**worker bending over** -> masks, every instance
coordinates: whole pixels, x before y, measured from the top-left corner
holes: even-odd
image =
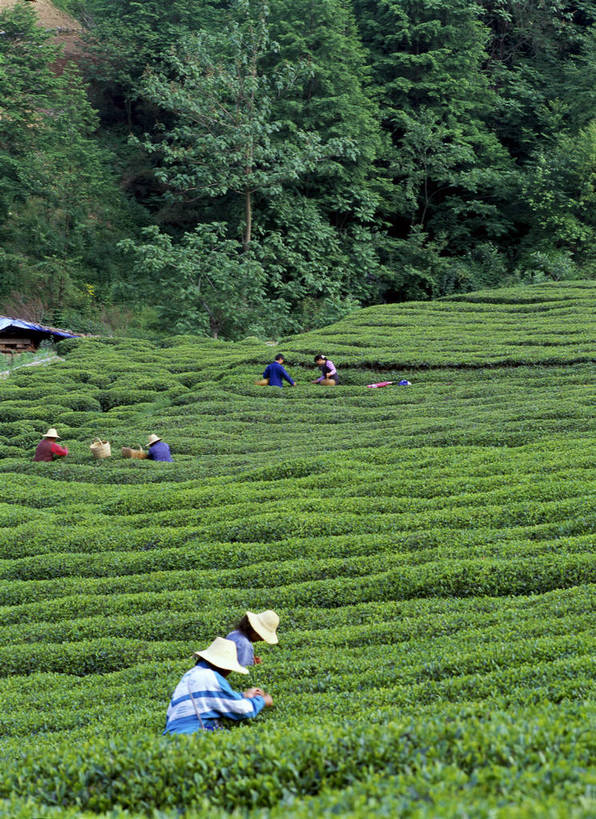
[[[169,446],[158,436],[154,434],[151,434],[148,439],[149,448],[147,458],[155,461],[172,462],[173,460]]]
[[[322,354],[318,354],[314,356],[314,363],[320,368],[321,376],[313,381],[312,383],[328,386],[333,386],[338,384],[339,380],[336,368],[332,361]]]
[[[263,373],[263,378],[268,380],[270,386],[283,387],[283,380],[287,381],[291,386],[295,386],[295,382],[286,371],[283,365],[285,359],[282,354],[278,354],[273,362],[268,365]]]
[[[43,461],[50,462],[56,458],[68,456],[68,449],[57,444],[57,439],[60,438],[55,428],[50,428],[39,443],[36,448],[33,460],[39,462]]]
[[[224,718],[236,721],[255,717],[264,707],[274,705],[271,696],[259,688],[252,688],[240,693],[231,688],[226,679],[232,671],[242,674],[249,674],[248,669],[238,663],[236,645],[233,641],[217,637],[206,650],[195,652],[193,656],[197,657],[197,664],[184,674],[174,691],[168,708],[164,734],[185,733],[192,733],[203,730],[213,731],[223,728],[220,719]]]
[[[279,624],[279,617],[272,609],[258,613],[247,611],[241,619],[234,630],[227,635],[226,639],[233,641],[237,645],[238,659],[242,665],[249,666],[260,664],[261,660],[254,653],[253,643],[263,641],[269,644],[274,645],[278,643],[278,637],[276,631]]]

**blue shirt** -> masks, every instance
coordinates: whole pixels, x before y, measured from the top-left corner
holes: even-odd
[[[294,385],[294,382],[285,369],[279,362],[275,361],[268,365],[263,374],[263,378],[269,378],[269,386],[274,386],[282,388],[283,384],[281,379],[285,379],[290,385]]]
[[[224,717],[237,721],[254,717],[265,707],[265,701],[263,697],[246,698],[239,692],[232,689],[227,680],[206,662],[202,660],[184,674],[173,693],[167,712],[167,719],[164,733],[192,733],[202,730],[196,711],[198,710],[205,729],[211,730],[217,726],[217,718]],[[196,710],[193,704],[193,699],[196,705]]]
[[[149,446],[148,458],[156,461],[173,462],[169,447],[164,441],[159,441]]]
[[[254,656],[254,650],[252,642],[239,630],[234,630],[226,636],[226,639],[231,640],[236,643],[237,649],[238,662],[243,666],[250,666],[255,665]]]

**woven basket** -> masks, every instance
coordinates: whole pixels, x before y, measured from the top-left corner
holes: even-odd
[[[262,378],[255,381],[255,385],[262,386],[270,385],[269,384],[269,379],[267,378]]]
[[[139,459],[145,459],[148,457],[146,452],[140,446],[136,449],[130,447],[124,446],[121,451],[124,458]]]
[[[90,447],[91,452],[96,459],[103,459],[107,458],[111,456],[111,449],[109,441],[103,441],[99,438],[95,438]]]

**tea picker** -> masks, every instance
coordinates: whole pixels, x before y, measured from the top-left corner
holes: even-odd
[[[174,691],[167,711],[166,724],[163,734],[188,734],[200,731],[214,731],[224,728],[220,720],[224,718],[236,721],[253,718],[265,707],[273,705],[272,697],[259,688],[252,688],[241,693],[232,689],[226,679],[232,671],[242,674],[248,674],[248,670],[238,662],[236,643],[218,636],[207,649],[195,652],[193,656],[197,658],[196,665],[184,674]]]
[[[339,383],[339,379],[336,367],[332,361],[322,354],[318,354],[314,356],[314,363],[320,368],[321,376],[313,381],[312,383],[327,386],[334,386]]]
[[[273,361],[266,368],[261,379],[256,382],[258,386],[273,386],[283,388],[283,382],[284,380],[292,386],[296,386],[294,381],[283,366],[285,358],[282,354],[278,354]]]
[[[170,448],[166,443],[162,441],[161,437],[155,434],[151,434],[148,439],[149,448],[148,451],[147,458],[154,461],[171,462],[173,461],[170,450]]]
[[[68,456],[68,448],[60,446],[56,441],[60,438],[56,429],[52,427],[47,432],[42,439],[37,445],[33,460],[37,462],[51,462],[56,458]]]
[[[254,655],[253,643],[263,641],[269,644],[274,645],[278,643],[278,638],[276,633],[279,623],[279,616],[272,610],[267,610],[260,613],[247,611],[237,625],[235,630],[229,633],[226,638],[233,641],[237,646],[238,658],[240,663],[246,666],[260,664],[261,660]]]

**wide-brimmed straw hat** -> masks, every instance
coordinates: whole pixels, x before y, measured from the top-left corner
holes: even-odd
[[[248,674],[249,672],[247,668],[239,664],[238,660],[236,643],[230,640],[219,637],[216,637],[209,647],[205,650],[194,652],[193,656],[201,658],[220,669],[232,671],[242,674]]]
[[[60,438],[55,428],[50,428],[42,437],[46,438],[51,437]]]
[[[258,635],[266,642],[270,644],[277,644],[278,642],[276,631],[279,624],[279,616],[272,610],[267,610],[260,613],[255,613],[248,611],[246,613],[251,626]]]
[[[155,434],[151,434],[148,439],[148,444],[151,445],[161,440],[161,438]]]

